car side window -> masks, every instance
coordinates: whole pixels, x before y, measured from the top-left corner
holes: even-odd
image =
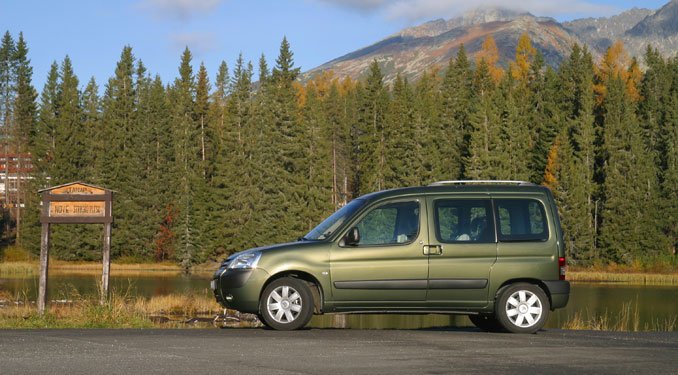
[[[444,199],[440,200],[436,200],[434,205],[435,209],[436,236],[440,242],[447,243],[467,242],[478,243],[493,243],[495,239],[491,213],[491,205],[489,199]]]
[[[548,225],[544,208],[541,202],[531,199],[495,199],[496,214],[498,219],[498,239],[505,242],[516,241],[545,241],[549,238]]]
[[[420,209],[418,201],[409,201],[405,202],[399,202],[389,203],[378,207],[369,212],[356,226],[360,234],[360,240],[357,246],[370,245],[403,244],[412,242],[418,237],[420,224]]]

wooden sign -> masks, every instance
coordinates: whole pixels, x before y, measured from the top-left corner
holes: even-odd
[[[49,218],[60,217],[105,217],[105,201],[95,202],[73,202],[51,201],[49,209]]]
[[[112,217],[111,209],[112,199],[112,191],[99,187],[79,182],[72,183],[46,189],[40,190],[43,195],[43,209],[41,219],[41,223],[112,223]]]
[[[39,292],[37,307],[40,314],[44,314],[47,298],[47,274],[49,258],[50,240],[50,224],[104,224],[103,265],[101,291],[101,304],[105,303],[108,297],[110,266],[111,229],[113,220],[112,211],[112,203],[113,191],[100,187],[80,182],[71,183],[45,189],[39,191],[42,195],[42,212],[41,219],[42,227],[40,261]]]

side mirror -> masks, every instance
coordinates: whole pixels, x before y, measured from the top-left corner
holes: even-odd
[[[343,243],[346,246],[357,246],[360,241],[360,236],[359,229],[356,227],[352,227],[348,232],[344,238]]]

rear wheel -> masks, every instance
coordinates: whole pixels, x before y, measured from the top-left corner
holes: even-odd
[[[278,330],[295,330],[303,327],[308,323],[312,316],[313,306],[313,299],[310,291],[305,282],[291,277],[284,277],[274,281],[266,287],[260,301],[260,316],[263,324],[271,328]]]
[[[499,332],[503,330],[502,326],[493,315],[478,314],[476,315],[470,315],[468,316],[470,320],[475,326],[484,331],[491,332]]]
[[[534,333],[543,327],[547,320],[550,308],[550,304],[548,298],[543,290],[534,284],[518,283],[504,289],[499,298],[495,307],[495,312],[499,323],[507,330],[514,333]]]

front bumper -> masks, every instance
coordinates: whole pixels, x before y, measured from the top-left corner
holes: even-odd
[[[212,281],[213,291],[216,299],[223,307],[236,310],[247,313],[258,313],[259,297],[265,281],[269,278],[269,274],[265,271],[260,269],[234,269],[220,268],[215,274]]]

